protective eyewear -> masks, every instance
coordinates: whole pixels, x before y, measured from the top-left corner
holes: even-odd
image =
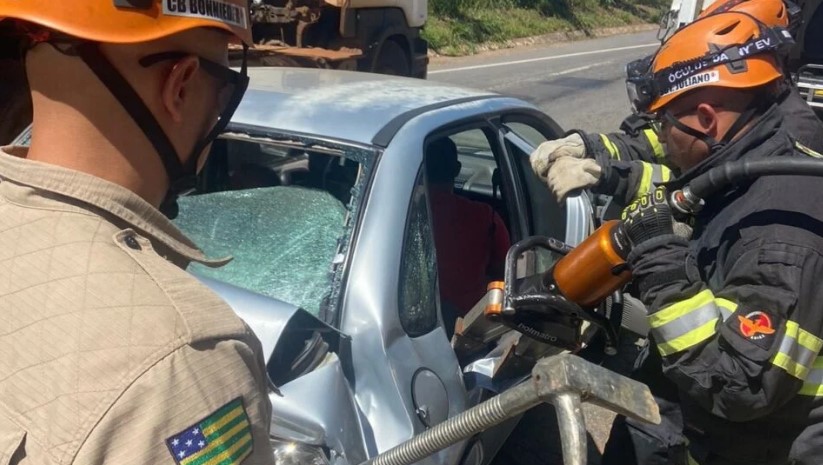
[[[227,126],[239,105],[248,87],[249,79],[247,72],[247,48],[244,46],[244,51],[241,71],[237,72],[230,68],[201,57],[197,57],[201,68],[219,82],[218,104],[220,109],[218,119],[208,135],[196,144],[189,158],[189,164],[196,165],[202,152],[220,135]],[[149,67],[164,61],[179,60],[192,54],[185,52],[164,52],[144,57],[138,61],[144,67]],[[182,174],[188,171],[195,172],[188,167],[179,167]],[[186,177],[185,181],[191,183],[190,177]]]
[[[219,83],[218,105],[220,109],[220,123],[226,123],[221,127],[222,131],[233,115],[247,89],[249,82],[246,70],[245,59],[241,72],[237,71],[202,57],[197,57],[201,68]],[[162,52],[141,58],[139,62],[142,67],[149,67],[164,61],[174,61],[182,59],[192,54],[185,52]]]

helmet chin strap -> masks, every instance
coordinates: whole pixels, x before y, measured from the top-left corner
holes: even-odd
[[[163,164],[168,178],[169,185],[166,195],[159,208],[162,213],[173,220],[178,215],[177,200],[179,195],[193,188],[196,182],[196,172],[199,155],[211,141],[212,134],[196,143],[192,153],[184,164],[165,131],[142,99],[128,82],[101,51],[98,43],[84,42],[77,45],[76,53],[95,74],[124,108],[141,130],[152,145]]]
[[[681,122],[669,112],[664,112],[664,118],[671,124],[679,130],[704,142],[709,148],[709,153],[713,154],[721,150],[727,145],[738,135],[745,125],[752,121],[762,108],[762,104],[755,104],[749,106],[737,119],[728,130],[720,141],[719,141],[705,133],[688,126]]]

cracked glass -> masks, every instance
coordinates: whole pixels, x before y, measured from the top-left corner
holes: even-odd
[[[196,191],[179,199],[180,212],[174,223],[212,258],[231,256],[233,261],[222,267],[212,268],[193,263],[188,269],[194,274],[211,278],[298,306],[327,321],[331,320],[340,290],[341,271],[346,262],[353,221],[360,204],[364,183],[371,166],[371,154],[367,150],[298,138],[280,140],[239,134],[229,134],[215,142],[207,164],[200,174]]]

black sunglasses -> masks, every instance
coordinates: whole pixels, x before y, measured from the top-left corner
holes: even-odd
[[[239,100],[245,92],[248,86],[249,78],[246,73],[246,64],[244,59],[242,70],[239,72],[220,64],[202,57],[197,56],[201,68],[207,73],[221,83],[221,90],[220,107],[224,108],[235,99]],[[149,55],[140,59],[139,64],[144,67],[149,67],[165,61],[171,61],[180,60],[193,54],[187,52],[171,51]],[[231,89],[230,92],[221,92],[227,88]]]

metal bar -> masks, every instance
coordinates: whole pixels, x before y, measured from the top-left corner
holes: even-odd
[[[369,460],[364,464],[371,465],[411,465],[426,457],[457,443],[519,414],[540,403],[535,388],[531,382],[525,382],[440,424],[400,445]]]
[[[586,449],[586,435],[585,424],[580,404],[581,400],[592,402],[627,416],[653,423],[660,423],[658,408],[646,386],[570,354],[562,354],[541,359],[533,369],[531,379],[450,419],[415,437],[367,461],[362,465],[411,465],[433,454],[513,417],[543,402],[550,402],[556,405],[562,434],[563,453],[570,455],[565,465],[585,465]]]
[[[554,404],[556,411],[561,439],[564,465],[586,465],[587,457],[587,435],[580,395],[576,393],[571,392],[557,395],[552,403]]]

